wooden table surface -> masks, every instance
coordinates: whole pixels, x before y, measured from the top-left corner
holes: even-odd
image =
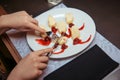
[[[66,6],[76,8],[82,10],[87,13],[94,19],[97,29],[97,31],[101,34],[116,46],[120,49],[120,34],[119,36],[120,30],[120,8],[119,3],[120,5],[120,0],[64,0],[63,2]],[[24,10],[28,12],[29,14],[34,16],[34,17],[45,11],[46,11],[51,8],[54,7],[46,2],[48,1],[46,0],[33,0],[35,1],[31,0],[1,0],[0,3],[0,5],[4,8],[7,13],[12,13],[18,11]]]

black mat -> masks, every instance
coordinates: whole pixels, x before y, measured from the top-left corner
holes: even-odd
[[[108,56],[107,56],[105,52],[104,52],[96,45],[90,49],[86,52],[76,58],[70,62],[66,64],[50,74],[45,77],[44,80],[100,80],[105,77],[105,76],[116,68],[119,64],[114,61]]]

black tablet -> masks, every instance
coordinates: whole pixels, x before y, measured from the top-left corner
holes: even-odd
[[[116,68],[119,64],[111,59],[103,50],[96,45],[90,49],[73,60],[66,64],[61,67],[48,75],[43,79],[45,80],[100,80],[102,79],[108,74]]]

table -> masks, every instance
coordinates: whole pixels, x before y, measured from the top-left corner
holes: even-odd
[[[97,28],[98,33],[99,32],[109,40],[115,45],[119,48],[120,48],[120,36],[118,35],[120,31],[120,26],[119,28],[120,22],[120,6],[119,8],[120,1],[118,0],[107,0],[103,1],[99,0],[101,1],[91,0],[63,0],[63,2],[66,6],[71,7],[77,8],[82,10],[89,14],[94,20],[96,24]],[[47,0],[34,0],[36,1],[30,0],[22,0],[24,1],[19,0],[15,1],[17,0],[9,0],[11,1],[5,0],[1,0],[1,4],[7,12],[8,13],[16,12],[17,11],[21,10],[25,10],[31,15],[36,16],[45,11],[53,7],[54,6],[49,5],[46,1]]]
[[[111,58],[119,63],[120,63],[120,50],[111,43],[99,33],[97,31],[95,38],[93,42],[86,50],[81,53],[81,54],[83,53],[91,47],[95,45],[96,44],[104,50]],[[19,32],[20,31],[10,30],[12,31],[8,31],[7,33],[9,37],[14,44],[19,53],[22,57],[26,56],[31,50],[30,49],[26,42],[25,33]],[[49,64],[47,69],[46,69],[44,74],[40,80],[42,80],[43,77],[53,71],[57,69],[66,63],[77,57],[78,55],[77,56],[73,56],[69,58],[58,60],[53,60],[51,59],[48,64]],[[56,8],[62,8],[67,7],[63,4],[61,4],[55,7]],[[14,34],[15,32],[16,34],[16,35]]]
[[[101,9],[101,7],[100,6],[98,6],[98,4],[99,2],[96,2],[96,1],[92,0],[88,2],[87,0],[86,1],[77,1],[77,3],[75,3],[76,2],[76,0],[73,1],[71,0],[68,1],[68,0],[66,0],[64,1],[64,4],[61,4],[57,6],[57,8],[66,7],[65,5],[69,6],[69,7],[75,7],[76,8],[82,9],[83,11],[87,12],[89,15],[91,15],[91,17],[93,17],[94,20],[96,24],[97,27],[97,30],[98,31],[97,33],[96,36],[92,44],[90,46],[88,49],[96,44],[99,45],[99,47],[101,47],[111,58],[114,59],[116,62],[120,63],[120,50],[119,50],[120,47],[119,46],[120,46],[119,42],[120,43],[120,38],[118,34],[119,33],[119,28],[116,26],[119,25],[119,22],[120,20],[119,20],[120,18],[117,18],[117,20],[116,20],[116,17],[119,17],[119,15],[118,14],[119,14],[119,8],[118,7],[114,7],[114,9],[110,9],[110,8],[112,8],[112,7],[110,7],[110,4],[106,7],[106,9]],[[71,58],[67,58],[63,60],[51,60],[49,62],[50,65],[48,65],[48,68],[45,71],[44,75],[42,76],[42,78],[39,79],[42,80],[43,77],[73,59],[77,56],[71,57]],[[25,47],[28,49],[24,50],[24,46],[23,49],[20,50],[20,47],[17,46],[19,43],[17,43],[17,45],[15,43],[14,45],[16,49],[18,50],[19,53],[23,57],[26,55],[32,50],[29,49],[29,47],[26,47],[27,44],[25,44]],[[112,21],[111,18],[108,18],[109,16],[112,16],[113,13],[116,14],[114,17],[112,17],[113,21],[115,21],[115,24],[112,24]],[[25,37],[23,41],[23,37],[21,37],[21,35],[18,34],[18,35],[15,36],[20,37],[19,39],[21,39],[21,40],[19,40],[21,42],[25,41]],[[12,35],[9,35],[9,32],[8,32],[8,35],[9,35],[11,41],[13,42],[13,44],[15,39],[14,38],[11,38]],[[107,14],[105,10],[108,9],[107,11],[110,11],[111,13],[109,14],[109,16]],[[112,13],[111,11],[115,9],[115,11],[118,10],[117,12],[114,13],[114,12]],[[111,4],[114,4],[115,6],[118,6],[118,3],[115,4],[111,2]],[[105,3],[102,3],[102,2],[100,4],[102,4],[105,5]],[[15,31],[14,30],[13,31],[10,31],[10,33]],[[54,64],[57,64],[55,67]],[[103,14],[99,12],[103,12]],[[21,34],[26,35],[24,33]],[[115,38],[111,38],[111,36]],[[104,35],[105,37],[101,36]],[[110,41],[106,40],[109,39]],[[87,6],[85,4],[88,4]],[[104,18],[104,17],[107,17],[107,18]],[[95,12],[96,14],[93,13]],[[91,4],[89,4],[90,2]],[[36,16],[36,15],[33,15]],[[113,26],[114,26],[114,29]],[[115,44],[115,45],[112,45]],[[93,3],[92,2],[93,1]],[[66,4],[64,5],[64,4]],[[92,4],[94,4],[92,5]],[[104,10],[102,11],[102,10]],[[103,20],[103,19],[105,19]],[[104,22],[104,21],[106,21]],[[101,34],[103,34],[101,35]],[[117,45],[115,46],[115,45]],[[112,46],[110,47],[110,46]],[[85,53],[83,52],[83,53]],[[96,3],[96,4],[95,3]],[[81,4],[81,5],[80,5]],[[84,5],[85,5],[85,6]],[[97,7],[96,6],[97,6]],[[104,6],[105,7],[105,6]],[[109,7],[110,7],[110,8]],[[97,9],[98,9],[98,10]],[[109,9],[110,9],[110,10]],[[29,11],[29,10],[28,10]],[[34,12],[34,11],[33,11]],[[105,12],[104,12],[105,11]],[[118,12],[118,13],[117,12]],[[108,25],[109,25],[109,26]],[[100,32],[100,33],[99,32]],[[112,32],[112,33],[111,33]],[[117,35],[116,34],[117,34]],[[106,38],[105,38],[106,37]],[[107,38],[107,39],[106,39]],[[111,42],[110,42],[111,41]],[[112,43],[111,43],[112,42]],[[112,44],[113,43],[113,44]],[[117,47],[116,47],[117,46]]]

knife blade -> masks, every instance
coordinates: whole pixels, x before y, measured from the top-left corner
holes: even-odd
[[[53,31],[48,31],[46,32],[48,36],[50,36],[52,32]]]

